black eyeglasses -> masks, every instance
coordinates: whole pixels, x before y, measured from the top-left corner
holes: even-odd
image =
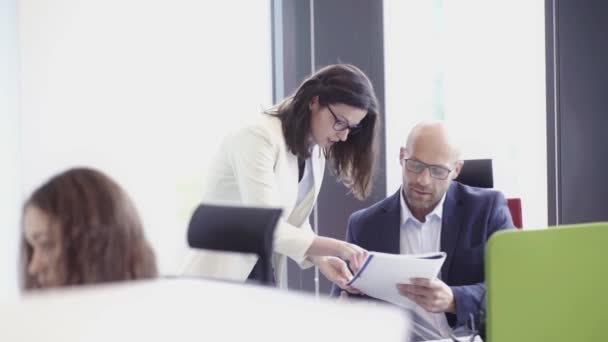
[[[445,180],[448,176],[452,170],[442,166],[437,165],[433,165],[427,164],[417,160],[411,159],[404,159],[405,162],[405,166],[407,170],[412,172],[418,174],[422,173],[427,167],[431,177],[440,180]]]
[[[327,105],[327,107],[332,115],[333,115],[334,119],[333,129],[336,131],[344,131],[348,129],[349,130],[349,134],[355,134],[361,130],[362,126],[361,124],[357,124],[352,126],[349,126],[348,122],[344,120],[339,118],[333,111],[330,106],[331,105]]]

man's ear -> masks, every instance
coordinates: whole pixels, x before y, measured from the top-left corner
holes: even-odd
[[[404,161],[408,156],[408,153],[406,148],[404,147],[400,147],[399,160],[400,164],[403,165]]]
[[[458,160],[454,168],[454,171],[451,178],[453,181],[456,177],[457,178],[461,171],[464,166],[464,161],[462,160]]]

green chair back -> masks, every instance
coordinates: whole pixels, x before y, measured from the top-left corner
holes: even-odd
[[[487,315],[487,340],[491,342],[557,341],[608,341],[608,223],[591,223],[557,227],[541,230],[506,231],[494,234],[488,242],[486,254]]]

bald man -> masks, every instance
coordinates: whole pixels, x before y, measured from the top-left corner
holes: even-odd
[[[404,284],[397,285],[400,294],[419,304],[412,313],[414,324],[414,341],[449,337],[453,327],[469,323],[471,313],[477,326],[485,302],[484,263],[484,248],[489,237],[497,231],[514,227],[504,196],[499,191],[469,187],[454,181],[464,165],[444,123],[436,121],[420,123],[409,134],[406,146],[400,149],[399,159],[402,169],[402,186],[395,194],[365,209],[356,212],[349,217],[346,240],[370,251],[399,254],[410,254],[443,251],[448,254],[438,279],[414,279],[410,285]],[[333,295],[339,292],[339,288],[334,288]]]

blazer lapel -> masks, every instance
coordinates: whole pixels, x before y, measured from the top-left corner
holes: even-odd
[[[383,233],[378,235],[379,240],[377,245],[384,247],[378,251],[382,252],[396,254],[400,253],[400,189],[394,194],[388,198],[383,207],[384,213],[382,216],[382,222],[378,222]]]
[[[447,254],[441,273],[444,281],[449,277],[449,273],[453,259],[453,255],[459,239],[462,226],[462,216],[458,214],[459,210],[463,203],[457,195],[455,185],[451,184],[446,195],[444,203],[442,224],[441,233],[441,250]]]
[[[310,160],[311,158],[313,181],[313,185],[315,193],[315,198],[317,198],[321,188],[322,183],[325,170],[325,158],[322,151],[317,144],[312,148]]]

